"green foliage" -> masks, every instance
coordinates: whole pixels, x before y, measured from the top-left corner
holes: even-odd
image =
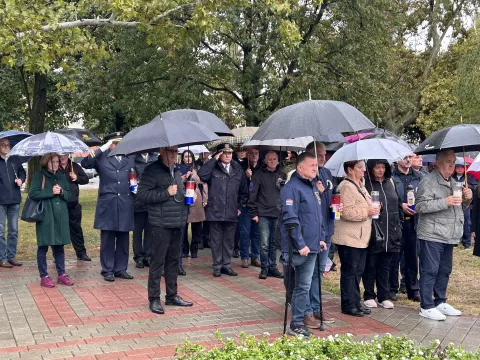
[[[474,354],[466,352],[461,348],[450,345],[444,349],[439,348],[438,342],[433,342],[429,347],[417,345],[406,337],[396,338],[388,334],[382,337],[377,337],[369,342],[356,342],[349,336],[329,336],[325,338],[313,338],[306,340],[300,337],[290,338],[286,336],[269,343],[268,334],[266,334],[260,339],[242,334],[237,342],[231,339],[224,339],[217,331],[217,337],[221,342],[221,346],[208,351],[201,346],[186,341],[183,347],[177,348],[176,359],[181,360],[252,360],[257,359],[302,360],[306,359],[325,360],[333,360],[356,359],[361,360],[384,359],[394,360],[457,359],[467,360],[480,359],[480,351]]]

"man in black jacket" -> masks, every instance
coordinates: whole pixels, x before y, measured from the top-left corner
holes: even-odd
[[[160,301],[160,282],[163,269],[166,286],[165,305],[192,306],[193,304],[182,299],[177,293],[177,282],[180,254],[183,242],[181,229],[187,221],[188,209],[185,203],[184,187],[180,173],[174,166],[178,155],[178,146],[160,148],[160,159],[146,167],[139,184],[137,196],[139,201],[147,205],[149,222],[152,227],[152,253],[149,271],[148,286],[149,307],[152,312],[163,315],[164,311]]]
[[[206,209],[206,220],[209,221],[210,231],[210,244],[213,260],[213,276],[217,277],[221,276],[221,273],[233,276],[238,275],[230,267],[234,244],[235,232],[239,216],[242,210],[246,205],[248,195],[246,177],[244,171],[238,163],[232,160],[232,154],[233,150],[229,144],[221,144],[217,146],[217,151],[213,158],[203,165],[198,174],[201,180],[208,184],[209,194]]]
[[[20,188],[25,180],[26,174],[22,166],[21,162],[14,158],[7,160],[7,155],[10,150],[10,141],[4,137],[0,141],[0,267],[9,268],[23,264],[15,259],[18,241],[18,218],[21,200]],[[8,221],[8,237],[5,239],[6,222]]]
[[[60,161],[59,170],[65,174],[72,196],[71,200],[68,202],[69,222],[70,235],[72,244],[77,256],[77,260],[87,261],[91,261],[91,258],[87,255],[82,227],[81,228],[82,212],[82,207],[79,203],[79,185],[88,184],[89,179],[81,166],[71,160],[68,155],[60,155],[59,158]]]
[[[249,194],[248,207],[249,214],[252,220],[258,224],[261,248],[260,251],[261,271],[259,277],[261,279],[266,279],[268,275],[278,278],[283,278],[283,276],[276,267],[276,253],[275,234],[280,212],[278,205],[280,197],[280,185],[281,181],[286,179],[286,174],[278,168],[278,157],[277,153],[273,151],[269,151],[265,157],[265,166],[254,173],[251,182],[252,188]]]

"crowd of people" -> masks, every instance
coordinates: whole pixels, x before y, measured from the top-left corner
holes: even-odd
[[[83,159],[80,166],[72,161],[68,155],[51,153],[44,155],[40,162],[41,168],[32,178],[28,194],[31,199],[44,202],[44,220],[36,223],[37,241],[37,262],[42,286],[49,288],[56,286],[47,270],[47,253],[50,246],[55,260],[58,284],[70,286],[75,282],[66,274],[64,246],[71,242],[79,261],[91,261],[86,251],[81,223],[82,215],[79,186],[89,181],[82,168],[95,169],[100,178],[94,225],[100,232],[100,256],[101,274],[105,281],[112,282],[117,278],[134,279],[127,270],[129,259],[129,232],[133,231],[133,259],[137,268],[148,267],[148,294],[150,311],[159,314],[165,313],[159,296],[162,276],[166,284],[165,305],[193,306],[178,294],[177,277],[186,273],[181,260],[186,257],[197,258],[199,249],[211,248],[213,277],[238,276],[232,267],[232,258],[239,258],[241,268],[260,267],[259,279],[275,278],[283,279],[291,307],[289,333],[308,336],[323,323],[335,322],[335,317],[321,310],[321,290],[323,273],[340,268],[341,312],[354,317],[371,314],[371,308],[393,309],[399,292],[407,294],[408,299],[420,303],[420,315],[433,320],[443,320],[448,316],[457,316],[462,313],[447,303],[447,286],[452,267],[453,248],[461,242],[466,250],[471,247],[471,236],[480,231],[480,189],[473,178],[468,178],[465,187],[465,170],[452,151],[444,150],[437,153],[435,163],[423,166],[421,156],[412,154],[393,164],[383,159],[348,161],[343,164],[345,178],[337,178],[324,166],[332,153],[320,142],[313,142],[299,155],[291,151],[284,160],[277,151],[236,148],[227,143],[218,145],[214,153],[202,153],[197,158],[189,149],[179,155],[177,146],[160,148],[158,153],[147,153],[131,156],[113,156],[109,155],[125,134],[118,132],[105,137],[106,143]],[[7,139],[0,139],[0,267],[9,268],[23,265],[16,258],[19,212],[21,200],[20,190],[26,175],[21,163],[8,157],[10,145]],[[187,204],[185,188],[187,182],[194,182],[193,204]],[[138,179],[138,188],[129,186],[132,172]],[[332,205],[333,194],[340,194],[339,207]],[[334,251],[338,252],[339,264],[332,263]],[[475,244],[474,254],[480,257],[480,245]],[[374,192],[379,201],[372,201]],[[362,300],[360,282],[364,287]]]

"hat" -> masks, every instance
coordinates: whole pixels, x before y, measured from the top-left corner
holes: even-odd
[[[120,131],[119,132],[115,132],[107,135],[104,137],[104,141],[106,142],[110,140],[115,141],[120,141],[125,135],[125,133]]]
[[[219,153],[220,152],[232,153],[233,152],[233,148],[231,144],[225,143],[221,143],[223,144],[219,144],[216,149],[215,155]]]

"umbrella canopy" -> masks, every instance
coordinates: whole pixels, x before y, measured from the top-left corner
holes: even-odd
[[[99,139],[89,131],[84,129],[68,128],[66,129],[60,129],[54,130],[54,132],[71,136],[81,140],[82,141],[89,147],[102,145],[102,141]]]
[[[256,140],[250,140],[246,142],[243,146],[244,148],[255,147],[253,148],[264,149],[282,151],[288,150],[293,151],[305,150],[306,146],[314,140],[312,136],[303,137],[294,139],[285,139],[263,140],[264,141]]]
[[[345,143],[337,142],[339,143],[331,143],[326,145],[326,151],[329,152],[333,153],[335,152],[344,146],[345,146]]]
[[[350,135],[345,137],[345,138],[348,143],[352,143],[360,140],[370,135],[374,135],[374,133],[370,132],[365,132],[367,133],[362,133]]]
[[[375,131],[371,134],[364,137],[364,139],[376,139],[374,138],[381,139],[389,139],[395,141],[396,141],[407,147],[412,147],[406,141],[392,132],[384,129],[375,129]]]
[[[312,136],[318,141],[328,141],[321,137],[329,135],[333,136],[346,132],[357,132],[374,128],[375,126],[372,122],[353,106],[343,102],[327,100],[310,100],[282,108],[272,114],[252,137],[252,140],[266,140],[296,138],[308,136]]]
[[[233,134],[224,122],[219,118],[215,115],[209,112],[201,110],[187,109],[181,109],[179,110],[174,110],[166,112],[161,114],[161,118],[164,120],[181,121],[188,121],[200,124],[211,131],[220,136],[232,136]]]
[[[480,153],[474,160],[469,167],[467,171],[467,174],[470,174],[474,176],[477,180],[480,179]]]
[[[185,151],[189,150],[196,154],[207,152],[210,152],[206,146],[202,145],[191,145],[193,146],[182,147],[178,149],[179,153],[183,153]]]
[[[480,125],[476,124],[460,124],[448,128],[442,129],[433,133],[416,148],[414,152],[418,154],[435,154],[441,150],[450,149],[454,150],[455,152],[470,151],[476,151],[480,150]]]
[[[15,130],[10,130],[6,131],[0,132],[0,139],[5,138],[9,140],[12,149],[18,142],[19,142],[24,139],[33,135],[33,134],[26,132],[19,131]]]
[[[66,135],[59,134],[54,132],[47,132],[28,137],[21,141],[11,149],[7,156],[18,156],[22,157],[41,156],[47,153],[51,153],[52,152],[60,154],[71,154],[79,152],[89,152],[89,147],[79,139]]]
[[[259,128],[260,127],[238,127],[240,128],[235,128],[231,130],[232,133],[234,137],[244,137],[249,138],[254,135]]]
[[[332,173],[333,176],[344,176],[343,163],[347,161],[377,159],[385,159],[388,161],[394,161],[399,160],[412,153],[411,148],[403,145],[395,141],[387,139],[369,139],[365,140],[359,141],[344,146],[336,151],[325,165]]]
[[[127,155],[136,153],[151,152],[157,152],[161,147],[196,145],[218,139],[218,136],[213,132],[199,123],[187,121],[180,121],[164,120],[158,115],[148,124],[138,127],[131,131],[122,139],[111,153],[112,156],[119,155]]]

